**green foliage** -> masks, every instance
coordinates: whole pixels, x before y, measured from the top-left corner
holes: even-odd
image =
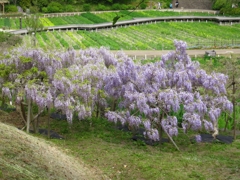
[[[33,14],[35,15],[30,15],[26,17],[25,21],[25,25],[29,33],[30,32],[34,32],[36,35],[37,31],[41,31],[43,28],[44,27],[41,21],[40,20],[40,15],[38,14]]]
[[[63,8],[62,4],[58,3],[60,2],[54,2],[54,1],[50,3],[47,7],[47,11],[48,13],[52,13],[63,12]]]
[[[30,9],[30,13],[35,14],[39,12],[39,7],[37,6],[31,6]]]
[[[9,75],[11,72],[12,74],[12,72],[15,68],[15,66],[14,65],[8,66],[7,66],[3,64],[1,64],[0,67],[0,77],[4,79],[5,79],[10,76]]]
[[[84,4],[83,7],[83,11],[90,11],[91,9],[91,5],[89,4]]]
[[[19,0],[19,5],[23,8],[24,12],[26,9],[31,7],[31,0]]]
[[[116,3],[112,5],[112,9],[115,10],[120,10],[121,5],[118,3]]]
[[[118,15],[114,17],[113,20],[113,25],[115,25],[118,20],[122,17],[124,17],[122,15],[120,16]]]
[[[221,14],[227,15],[238,16],[240,15],[240,8],[233,8],[229,7],[231,8],[227,7],[223,7],[225,8],[221,8],[220,13]]]
[[[65,12],[74,12],[74,9],[72,5],[66,5],[65,8]]]
[[[220,14],[229,15],[235,16],[239,16],[240,14],[240,9],[239,4],[240,6],[240,1],[236,1],[234,0],[230,1],[224,0],[215,0],[213,5],[213,9],[216,10],[220,10]],[[235,7],[232,7],[232,6],[234,3]]]
[[[19,58],[22,64],[23,63],[27,63],[32,62],[32,59],[31,58],[27,58],[27,57],[22,56],[20,57]]]
[[[146,9],[147,5],[146,3],[141,3],[140,6],[141,9]]]
[[[22,40],[23,39],[19,36],[14,35],[9,33],[0,32],[0,46],[1,48],[6,47],[17,45],[17,44],[21,44]]]
[[[129,5],[116,3],[112,5],[111,9],[116,10],[125,10],[134,9],[134,6],[133,5]]]
[[[47,7],[49,3],[49,0],[37,0],[37,5],[41,10],[43,7]]]
[[[106,6],[102,4],[98,4],[96,8],[97,11],[104,11],[108,10]]]
[[[11,26],[11,23],[9,18],[5,18],[4,21],[4,26],[9,28],[10,30]]]
[[[135,8],[135,6],[130,4],[129,4],[127,9],[130,10],[134,10]]]
[[[213,5],[213,9],[215,10],[219,10],[224,7],[226,6],[227,2],[227,0],[215,0],[214,4]]]
[[[129,8],[129,6],[125,4],[121,4],[119,11],[120,10],[128,10]]]
[[[94,14],[90,13],[83,13],[82,16],[90,20],[95,23],[102,23],[107,22],[107,21],[101,18]]]
[[[18,12],[17,6],[13,5],[6,5],[5,8],[5,12]]]
[[[48,8],[46,7],[44,7],[41,9],[43,13],[47,13],[48,12]]]

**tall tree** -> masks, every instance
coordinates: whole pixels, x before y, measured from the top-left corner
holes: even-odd
[[[25,24],[26,28],[31,35],[32,32],[33,38],[33,45],[36,46],[36,34],[38,31],[42,31],[44,28],[43,24],[40,19],[40,15],[38,14],[32,14],[34,15],[30,15],[26,17]]]

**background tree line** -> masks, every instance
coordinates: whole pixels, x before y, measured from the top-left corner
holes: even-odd
[[[239,16],[240,14],[240,0],[214,0],[213,9],[214,10],[219,10],[221,14],[228,15],[234,15]]]
[[[17,6],[20,6],[23,10],[25,13],[28,8],[31,13],[35,13],[39,12],[44,13],[70,12],[85,11],[96,11],[117,10],[130,10],[135,9],[137,5],[141,2],[140,6],[137,8],[142,9],[146,9],[147,7],[156,8],[157,8],[157,3],[160,1],[156,0],[143,0],[145,1],[139,0],[10,0],[10,4],[6,6],[5,12],[17,12],[18,10]],[[161,0],[162,6],[163,8],[167,8],[171,2],[173,0]]]
[[[10,4],[6,6],[5,12],[17,12],[18,10],[17,6],[20,6],[25,13],[28,8],[30,13],[39,13],[37,12],[46,13],[70,12],[85,11],[96,11],[119,10],[131,10],[136,8],[136,5],[142,0],[10,0]],[[240,15],[240,0],[213,0],[213,5],[212,10],[219,10],[221,14],[228,15]],[[140,4],[139,9],[144,9],[148,8],[148,7],[152,9],[157,8],[157,3],[161,1],[162,8],[168,8],[170,3],[172,3],[172,0],[145,0]]]

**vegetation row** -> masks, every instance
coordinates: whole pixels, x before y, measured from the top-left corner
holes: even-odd
[[[130,20],[134,18],[148,17],[152,17],[173,16],[185,16],[189,15],[194,16],[211,16],[215,14],[210,14],[206,12],[181,12],[165,11],[167,12],[161,11],[142,11],[134,12],[130,13],[129,11],[120,11],[118,12],[111,12],[93,13],[87,12],[89,13],[83,13],[80,15],[71,16],[67,16],[63,17],[59,15],[59,17],[46,17],[40,16],[40,20],[42,23],[44,27],[63,25],[76,24],[95,24],[99,23],[112,22],[114,17],[116,17],[116,15],[121,16],[120,21],[126,20]],[[25,16],[21,17],[12,17],[0,18],[0,28],[13,29],[19,29],[20,27],[20,19],[21,21],[21,25],[22,25],[21,29],[26,27],[26,21]]]
[[[155,23],[144,25],[129,26],[129,27],[110,28],[105,30],[83,31],[73,31],[69,30],[65,32],[53,31],[55,32],[44,32],[36,34],[37,46],[46,49],[50,47],[54,49],[70,48],[79,49],[83,49],[91,47],[98,47],[104,46],[109,48],[112,50],[118,50],[122,49],[127,50],[152,50],[175,49],[171,42],[175,39],[187,41],[189,49],[210,48],[234,48],[240,46],[240,37],[236,37],[239,31],[240,26],[238,24],[231,26],[220,26],[214,23],[198,22],[163,22],[159,23]],[[24,44],[30,48],[33,44],[33,38],[31,35],[27,35],[23,37]]]

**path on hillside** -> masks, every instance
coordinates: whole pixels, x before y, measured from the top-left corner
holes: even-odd
[[[179,4],[178,8],[175,8],[175,4],[176,0],[174,0],[172,1],[173,7],[173,9],[207,9],[211,10],[212,9],[213,1],[211,0],[178,0]]]
[[[153,17],[135,18],[131,20],[122,21],[118,21],[115,25],[112,25],[112,22],[101,23],[95,24],[72,24],[68,25],[50,26],[43,30],[45,31],[54,31],[69,30],[73,31],[74,30],[87,30],[96,31],[100,29],[116,28],[120,27],[124,27],[137,25],[144,24],[162,22],[172,21],[177,22],[183,22],[181,21],[190,22],[196,21],[200,22],[203,21],[205,22],[210,21],[214,21],[220,24],[222,24],[226,23],[231,25],[234,23],[240,23],[240,17],[230,17],[210,16],[169,16],[165,17]],[[23,35],[28,33],[29,32],[25,29],[20,29],[22,30],[15,30],[9,31],[10,33]]]
[[[165,54],[166,54],[171,51],[174,51],[172,50],[123,50],[124,53],[131,57],[145,59],[149,59],[156,57],[160,57]],[[219,55],[223,55],[231,57],[229,56],[232,55],[240,55],[240,48],[236,49],[215,49],[213,50],[215,51],[217,56]],[[204,56],[206,51],[210,51],[214,49],[199,49],[200,50],[195,49],[197,50],[187,50],[187,54],[190,56],[195,56],[197,57]],[[113,52],[115,54],[119,51],[110,51]]]

